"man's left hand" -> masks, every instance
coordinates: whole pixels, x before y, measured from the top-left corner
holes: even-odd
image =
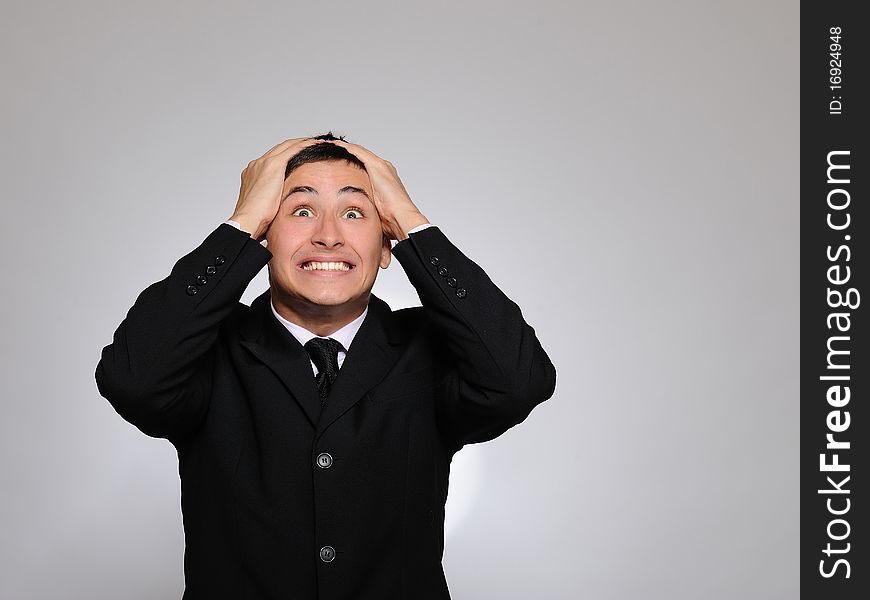
[[[384,233],[389,239],[402,240],[407,239],[409,230],[419,225],[429,222],[411,200],[392,163],[381,158],[362,146],[340,140],[330,140],[331,143],[344,147],[362,161],[366,168],[372,186],[373,196],[372,200],[379,214]]]

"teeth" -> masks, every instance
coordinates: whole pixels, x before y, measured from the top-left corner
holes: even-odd
[[[335,270],[348,271],[351,267],[348,263],[342,262],[324,262],[310,261],[302,265],[303,270]]]

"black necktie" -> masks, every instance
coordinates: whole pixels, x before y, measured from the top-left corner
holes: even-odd
[[[324,405],[332,385],[338,373],[338,351],[344,349],[340,342],[331,338],[320,338],[314,337],[305,344],[305,348],[318,370],[315,381],[321,401],[321,406]]]

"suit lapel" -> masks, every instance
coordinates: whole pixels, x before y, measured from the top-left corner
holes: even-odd
[[[400,355],[401,332],[399,332],[390,308],[385,302],[371,295],[367,315],[355,337],[334,382],[324,408],[317,424],[318,435],[360,400],[372,388],[383,380]]]
[[[280,380],[302,409],[313,427],[317,425],[320,414],[320,403],[308,354],[295,337],[276,319],[271,310],[269,289],[252,301],[250,318],[244,329],[243,338],[240,343],[269,368]]]

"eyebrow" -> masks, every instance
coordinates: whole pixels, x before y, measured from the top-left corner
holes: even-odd
[[[339,196],[346,193],[360,193],[371,200],[368,193],[364,189],[353,186],[343,186],[337,193]],[[310,186],[296,186],[289,190],[284,199],[297,192],[313,193],[313,194],[317,195],[318,191]]]

